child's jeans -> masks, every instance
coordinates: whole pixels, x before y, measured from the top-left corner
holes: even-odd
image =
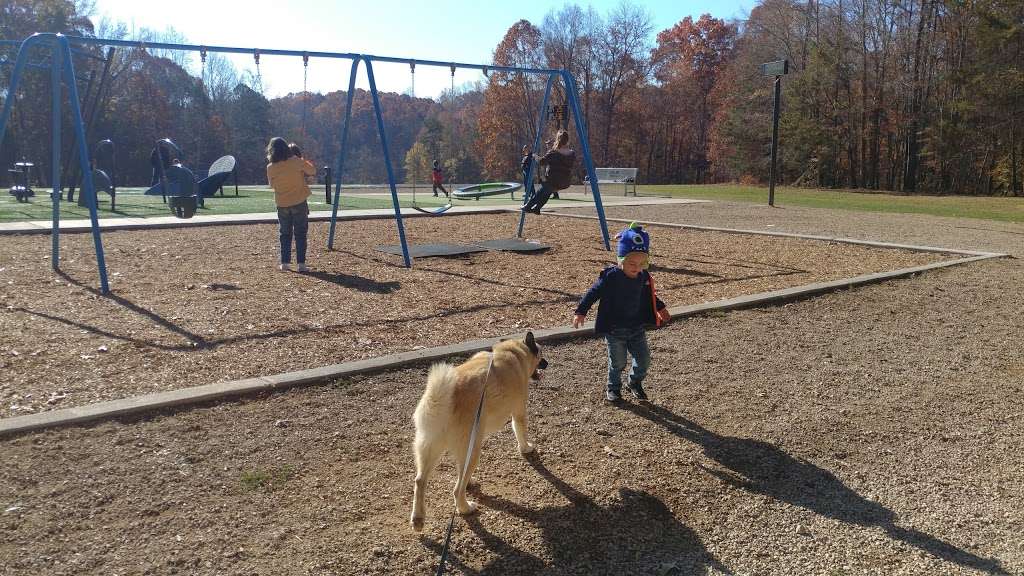
[[[619,392],[622,384],[621,375],[626,366],[627,352],[632,356],[632,363],[629,378],[631,383],[642,383],[650,366],[651,358],[646,336],[646,329],[641,326],[633,328],[616,328],[610,331],[605,337],[608,348],[608,375],[607,390]]]
[[[277,208],[280,230],[281,262],[285,264],[291,263],[291,246],[293,235],[295,239],[296,261],[301,264],[305,263],[306,257],[309,204],[305,201],[297,205]]]

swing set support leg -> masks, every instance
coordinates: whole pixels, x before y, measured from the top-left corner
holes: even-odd
[[[360,59],[353,59],[351,69],[347,95],[345,116],[340,137],[340,144],[334,172],[335,184],[328,238],[328,249],[333,251],[340,196],[341,186],[344,163],[347,149],[347,145],[357,73]]]

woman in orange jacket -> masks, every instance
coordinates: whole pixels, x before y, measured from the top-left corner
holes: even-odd
[[[301,158],[301,152],[295,153],[284,139],[274,136],[266,147],[268,183],[274,191],[279,221],[281,253],[281,259],[278,268],[283,271],[290,270],[292,236],[294,236],[297,267],[298,272],[307,272],[306,255],[309,207],[306,199],[310,196],[310,190],[304,177],[316,175],[316,170],[312,163]],[[298,151],[298,146],[292,144],[294,151]]]

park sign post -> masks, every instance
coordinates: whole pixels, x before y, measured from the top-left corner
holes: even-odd
[[[787,74],[789,70],[788,60],[785,59],[766,63],[761,65],[762,74],[766,76],[773,76],[778,77]]]
[[[774,88],[771,153],[769,195],[769,206],[774,206],[774,191],[776,175],[776,165],[778,138],[778,127],[780,111],[781,87],[781,77],[789,72],[789,65],[786,59],[761,64],[762,75],[775,77]]]

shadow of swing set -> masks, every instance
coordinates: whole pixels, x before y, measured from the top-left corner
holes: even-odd
[[[109,285],[97,212],[97,187],[86,143],[80,96],[75,81],[71,44],[193,51],[203,54],[209,52],[251,54],[258,61],[260,54],[302,57],[305,62],[311,57],[348,60],[352,61],[338,156],[334,165],[335,180],[327,248],[333,249],[356,79],[360,63],[364,63],[373,104],[382,157],[385,164],[402,256],[406,267],[412,268],[412,257],[407,240],[398,197],[395,173],[390,155],[387,135],[373,69],[374,62],[444,67],[454,71],[459,68],[482,71],[486,76],[490,71],[539,76],[547,79],[544,96],[538,112],[538,126],[542,126],[555,79],[561,79],[570,109],[595,206],[604,247],[610,251],[610,238],[585,127],[582,122],[575,81],[566,70],[472,64],[376,56],[364,54],[205,46],[170,43],[146,43],[134,41],[69,36],[53,33],[36,33],[21,42],[7,89],[9,95],[15,95],[31,49],[49,49],[50,57],[52,117],[52,167],[60,166],[62,87],[66,87],[76,141],[72,154],[76,153],[83,177],[82,192],[88,207],[101,293],[109,293]],[[211,184],[199,185],[189,171],[160,167],[159,195],[166,198],[176,214],[184,217],[195,213],[196,205],[200,207]],[[59,202],[53,202],[50,265],[59,270]],[[3,139],[15,98],[7,97],[0,115],[0,143]],[[520,211],[515,240],[521,239],[527,213]],[[61,189],[59,169],[54,168],[52,178],[54,194],[59,194]],[[530,152],[540,150],[542,133],[537,130]],[[525,180],[532,181],[537,162],[533,162]],[[164,138],[157,145],[160,150],[174,144]],[[211,177],[222,174],[211,167]]]

